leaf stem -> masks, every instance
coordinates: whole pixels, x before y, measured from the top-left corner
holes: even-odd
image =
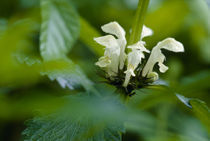
[[[138,6],[137,9],[133,23],[132,27],[132,31],[129,39],[129,45],[133,44],[139,41],[141,37],[142,30],[144,21],[148,6],[149,6],[149,1],[151,0],[139,0]]]

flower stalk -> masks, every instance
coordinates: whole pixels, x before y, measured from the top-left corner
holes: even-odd
[[[136,13],[134,19],[132,27],[132,29],[128,44],[131,45],[137,42],[141,39],[141,35],[142,31],[145,18],[146,14],[149,4],[149,1],[151,0],[139,0],[139,1]]]

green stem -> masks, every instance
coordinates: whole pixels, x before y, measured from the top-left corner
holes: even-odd
[[[132,27],[132,31],[129,39],[129,43],[128,44],[130,45],[135,43],[139,41],[141,37],[142,30],[144,21],[148,6],[149,6],[149,0],[139,0],[138,6],[135,16]]]

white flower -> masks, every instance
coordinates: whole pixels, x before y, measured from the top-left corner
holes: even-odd
[[[111,22],[101,27],[104,32],[115,35],[118,39],[117,40],[118,44],[120,47],[120,55],[119,59],[120,57],[119,68],[122,69],[123,69],[125,60],[126,59],[125,48],[127,43],[125,35],[126,35],[126,34],[123,28],[116,22]]]
[[[125,48],[127,41],[126,43],[125,33],[124,29],[116,22],[111,22],[107,24],[103,26],[102,25],[102,30],[105,32],[113,35],[107,35],[102,37],[94,38],[95,41],[100,44],[106,47],[105,50],[104,56],[100,58],[98,62],[95,64],[97,65],[100,67],[101,67],[106,70],[109,76],[109,77],[114,76],[118,73],[118,68],[123,69],[125,60],[126,59]],[[114,36],[113,37],[114,34],[117,38],[117,40]]]
[[[127,87],[131,78],[136,76],[135,71],[138,67],[141,62],[145,57],[144,52],[150,53],[150,51],[145,48],[146,42],[142,41],[145,37],[153,35],[153,31],[149,28],[144,25],[142,29],[141,38],[138,42],[134,44],[127,47],[128,48],[132,50],[126,56],[125,50],[127,42],[125,36],[125,32],[123,28],[116,22],[111,22],[101,27],[104,32],[112,35],[101,36],[103,37],[94,38],[95,41],[101,45],[106,47],[105,49],[104,56],[101,57],[96,64],[104,70],[105,70],[108,75],[109,78],[114,80],[113,77],[118,75],[118,71],[124,69],[126,57],[127,59],[127,70],[123,73],[125,73],[125,80],[123,86]],[[161,51],[161,49],[164,49],[175,52],[184,52],[184,48],[182,44],[174,39],[172,38],[168,38],[160,42],[152,49],[151,54],[148,60],[141,73],[142,76],[148,78],[149,81],[154,81],[158,80],[159,77],[157,73],[153,71],[154,66],[157,62],[159,67],[160,72],[165,73],[168,69],[168,67],[163,64],[165,60],[165,56],[164,55]],[[137,72],[139,72],[138,69]]]
[[[142,72],[142,76],[145,77],[149,75],[149,74],[153,72],[153,68],[156,63],[158,63],[159,69],[159,71],[163,73],[167,71],[168,69],[168,67],[163,64],[164,60],[166,59],[164,55],[161,51],[161,49],[164,49],[175,52],[184,52],[184,48],[182,44],[182,43],[179,42],[172,38],[168,38],[160,42],[152,49],[151,54]]]
[[[128,58],[127,61],[128,62],[127,66],[127,70],[125,71],[126,75],[125,80],[123,86],[126,87],[127,87],[128,84],[130,80],[131,76],[135,77],[135,73],[134,72],[135,70],[141,62],[142,59],[146,57],[144,56],[143,52],[147,52],[147,53],[151,52],[144,47],[146,43],[143,41],[141,40],[145,37],[150,36],[154,33],[153,32],[152,30],[148,28],[144,25],[143,28],[141,37],[140,41],[133,45],[127,47],[132,49],[132,51],[128,54]]]

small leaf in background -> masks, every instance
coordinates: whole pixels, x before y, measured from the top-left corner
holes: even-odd
[[[180,93],[185,93],[189,95],[192,95],[192,93],[203,90],[208,90],[206,89],[210,88],[209,83],[208,83],[210,80],[210,72],[209,70],[206,70],[202,71],[193,75],[186,77],[182,78],[180,82],[180,86],[176,88],[176,92],[177,91]]]
[[[78,15],[74,8],[68,1],[69,0],[41,0],[42,21],[41,28],[41,35],[40,40],[41,44],[40,48],[41,54],[45,61],[46,60],[50,60],[59,59],[65,57],[72,47],[79,35],[79,29],[80,27]]]
[[[189,98],[182,96],[184,95],[177,94],[176,95],[180,101],[184,103],[187,107],[191,108],[194,113],[200,120],[207,129],[210,134],[210,112],[209,108],[206,104],[206,103],[198,99],[193,98]]]
[[[193,107],[190,105],[190,102],[191,98],[187,98],[182,95],[178,94],[176,94],[177,98],[188,107],[191,108]]]
[[[64,59],[66,60],[61,60],[45,62],[43,65],[44,65],[44,67],[41,73],[43,75],[48,75],[48,77],[52,80],[57,80],[61,87],[65,88],[74,89],[80,86],[81,85],[88,91],[94,90],[93,89],[93,83],[88,79],[80,68],[80,67],[76,65],[69,59]]]

